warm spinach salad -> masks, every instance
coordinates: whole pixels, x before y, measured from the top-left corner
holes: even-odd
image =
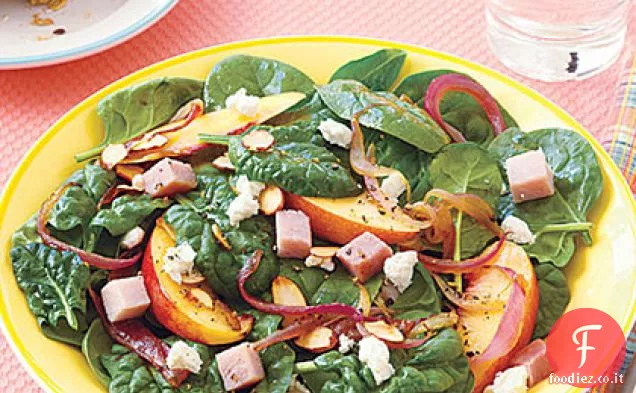
[[[86,166],[72,174],[13,236],[11,256],[16,279],[45,336],[81,348],[95,376],[113,393],[250,391],[255,392],[386,392],[501,392],[498,373],[510,373],[524,388],[538,379],[532,364],[516,360],[542,357],[543,339],[569,303],[569,292],[563,271],[578,247],[592,244],[587,214],[601,194],[603,181],[594,151],[580,135],[565,129],[520,130],[514,118],[474,78],[448,70],[429,70],[398,79],[407,56],[402,50],[385,49],[340,66],[326,84],[318,84],[300,70],[280,61],[243,55],[229,57],[214,65],[205,81],[168,77],[149,81],[109,94],[96,107],[106,133],[102,144],[75,157]],[[518,356],[533,350],[537,356]]]

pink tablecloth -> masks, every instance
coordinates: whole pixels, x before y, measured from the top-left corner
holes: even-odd
[[[604,126],[610,101],[613,95],[617,78],[617,66],[588,81],[556,84],[542,83],[516,76],[502,67],[489,50],[485,38],[484,4],[480,1],[452,0],[430,0],[418,1],[390,0],[269,1],[248,0],[234,1],[183,0],[170,14],[146,32],[126,43],[99,55],[67,64],[23,71],[0,71],[0,186],[4,185],[10,174],[27,149],[54,121],[78,102],[107,84],[142,67],[183,52],[231,41],[278,35],[333,34],[367,36],[402,41],[446,51],[492,67],[511,75],[539,91],[567,110],[589,130],[596,133]],[[5,339],[0,334],[0,393],[41,391],[11,353]],[[631,24],[630,36],[636,38],[636,23]],[[632,8],[630,20],[636,22],[636,7]]]

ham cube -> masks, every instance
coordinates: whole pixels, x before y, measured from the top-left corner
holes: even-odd
[[[351,241],[351,242],[339,249],[336,255],[351,274],[358,278],[360,282],[364,283],[370,278],[382,271],[385,260],[393,254],[392,249],[384,242],[373,234],[368,232],[365,232]]]
[[[552,171],[548,164],[545,156],[542,150],[534,150],[507,159],[506,166],[510,188],[515,203],[520,203],[526,201],[534,200],[553,195],[555,191],[553,175]]]
[[[261,360],[256,350],[254,350],[250,344],[245,343],[216,354],[216,358],[218,369],[223,381],[224,387],[227,391],[233,391],[249,387],[259,382],[265,378],[265,374]]]
[[[532,387],[550,375],[551,370],[546,353],[546,345],[544,341],[540,339],[536,339],[516,354],[510,363],[510,367],[522,366],[525,367],[528,375],[528,387]]]
[[[151,304],[144,284],[144,280],[142,276],[135,276],[126,278],[116,279],[109,282],[103,287],[101,293],[107,317],[110,322],[118,322],[142,316]]]
[[[164,158],[143,174],[143,181],[145,192],[154,197],[170,196],[181,193],[187,192],[195,188],[197,184],[196,177],[191,165],[175,160],[168,158]]]
[[[276,212],[275,218],[276,226],[277,248],[277,253],[279,257],[288,258],[297,258],[302,259],[309,256],[312,245],[312,236],[309,217],[300,211],[292,210],[283,210]]]

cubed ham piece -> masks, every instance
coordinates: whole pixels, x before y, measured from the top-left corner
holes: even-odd
[[[101,292],[106,313],[108,320],[112,322],[117,322],[142,316],[150,305],[150,300],[145,287],[143,276],[132,277],[117,279],[109,281],[103,288]]]
[[[528,387],[532,387],[550,375],[551,371],[546,352],[546,345],[544,341],[540,339],[536,339],[529,344],[515,355],[511,361],[509,367],[523,366],[526,368],[528,376]]]
[[[393,254],[392,249],[384,242],[373,234],[368,232],[365,232],[354,239],[346,245],[339,249],[336,255],[338,259],[342,262],[349,272],[355,276],[363,283],[373,276],[382,271],[385,260]]]
[[[191,165],[175,160],[169,158],[165,158],[153,166],[143,174],[143,181],[145,192],[155,197],[171,196],[177,194],[187,192],[195,188],[197,184],[196,177]]]
[[[218,369],[223,381],[224,386],[227,391],[233,391],[249,387],[259,382],[265,378],[265,374],[261,360],[257,351],[248,343],[244,343],[230,348],[220,353],[216,354],[216,358]]]
[[[276,226],[277,248],[277,253],[279,257],[290,258],[305,258],[309,256],[312,245],[312,236],[309,217],[301,211],[291,210],[284,210],[276,212],[275,218]]]
[[[555,191],[554,184],[553,173],[547,162],[545,155],[542,150],[534,150],[507,159],[506,166],[510,188],[513,197],[513,201],[516,203],[538,199],[553,195]]]

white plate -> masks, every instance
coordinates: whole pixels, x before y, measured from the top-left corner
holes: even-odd
[[[175,6],[178,0],[68,0],[66,6],[57,11],[49,10],[45,7],[30,7],[25,0],[0,0],[0,69],[14,69],[34,67],[59,63],[77,59],[100,52],[135,36],[156,22]],[[51,18],[54,23],[47,26],[37,26],[32,24],[33,14],[37,14],[42,18]],[[63,35],[55,35],[55,31],[64,30]]]

